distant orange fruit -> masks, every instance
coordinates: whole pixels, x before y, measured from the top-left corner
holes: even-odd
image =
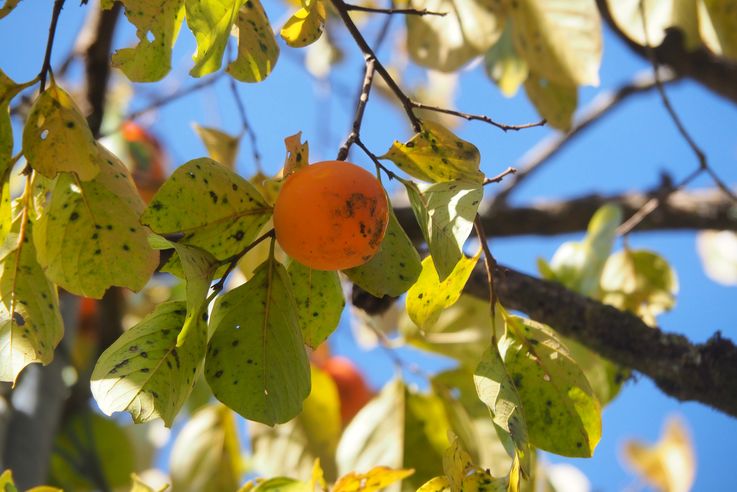
[[[134,181],[144,201],[148,204],[165,180],[165,154],[161,144],[155,136],[143,127],[131,121],[125,121],[121,128],[122,136],[127,145],[127,150],[131,160],[131,169]]]
[[[366,262],[377,253],[384,236],[388,222],[388,202],[380,182],[369,172],[354,164],[340,161],[324,161],[299,169],[287,177],[277,198],[274,209],[274,225],[277,241],[288,255],[303,264],[317,270],[340,270],[355,267]]]
[[[341,419],[345,426],[374,395],[366,383],[362,375],[352,361],[344,357],[334,356],[323,362],[320,366],[322,370],[329,374],[335,383],[338,390],[341,406]]]

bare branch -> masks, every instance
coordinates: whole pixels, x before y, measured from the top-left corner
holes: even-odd
[[[425,9],[403,8],[376,8],[350,4],[345,3],[346,10],[351,11],[357,11],[382,14],[395,15],[399,14],[404,15],[414,15],[423,16],[427,15],[436,16],[444,16],[448,14],[445,12],[436,12]]]
[[[367,104],[374,76],[376,59],[368,57],[366,60],[364,77],[352,126],[352,130],[340,148],[336,160],[344,160],[347,158],[351,145],[356,142],[360,135],[360,130],[366,105]]]
[[[47,76],[51,70],[51,58],[58,20],[65,2],[65,0],[55,0],[53,7],[52,16],[49,29],[49,33],[43,63],[39,73],[40,89],[40,93],[45,90]]]
[[[529,123],[518,125],[509,125],[497,122],[489,117],[484,115],[466,113],[451,109],[438,107],[411,100],[410,103],[414,108],[447,114],[459,117],[470,121],[475,120],[484,122],[496,127],[506,132],[509,131],[516,131],[543,126],[547,123],[544,119],[537,122]]]
[[[513,175],[517,172],[517,168],[509,167],[497,175],[491,178],[486,177],[483,181],[483,185],[485,186],[489,184],[496,183],[500,183],[506,176]]]

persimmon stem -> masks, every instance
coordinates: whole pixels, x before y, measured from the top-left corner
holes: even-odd
[[[229,274],[235,269],[239,260],[259,244],[268,238],[272,238],[272,250],[273,248],[273,239],[275,236],[275,231],[273,228],[268,231],[253,241],[238,253],[222,261],[220,265],[228,264],[228,267],[219,281],[212,286],[213,293],[210,297],[214,298],[214,296],[222,290]],[[208,302],[211,300],[209,297]]]

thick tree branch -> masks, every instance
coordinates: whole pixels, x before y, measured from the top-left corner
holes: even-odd
[[[737,418],[737,346],[717,333],[704,344],[691,344],[686,337],[649,327],[637,317],[572,292],[558,284],[535,278],[499,265],[494,274],[496,291],[502,304],[509,308],[524,312],[533,319],[551,326],[563,335],[573,338],[615,363],[634,369],[651,378],[663,392],[682,401],[698,401]],[[483,263],[479,262],[466,288],[467,292],[485,300],[489,294]]]

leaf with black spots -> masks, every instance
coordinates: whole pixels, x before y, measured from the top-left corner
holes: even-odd
[[[279,56],[279,47],[264,9],[259,0],[247,0],[239,12],[236,22],[238,33],[238,51],[236,60],[230,63],[225,70],[234,78],[243,82],[259,82],[265,79],[273,70]]]
[[[336,271],[327,271],[315,270],[301,264],[295,260],[291,262],[287,270],[290,278],[296,303],[300,326],[305,344],[313,348],[319,346],[337,328],[345,303],[339,276]]]
[[[220,68],[226,45],[239,10],[246,0],[185,0],[186,19],[188,26],[194,35],[197,42],[197,50],[193,57],[195,64],[189,74],[195,77],[200,77],[216,71]]]
[[[287,44],[292,47],[299,48],[306,47],[319,39],[323,32],[327,15],[325,7],[322,0],[307,0],[302,2],[302,7],[293,14],[287,21],[281,29],[280,34]]]

